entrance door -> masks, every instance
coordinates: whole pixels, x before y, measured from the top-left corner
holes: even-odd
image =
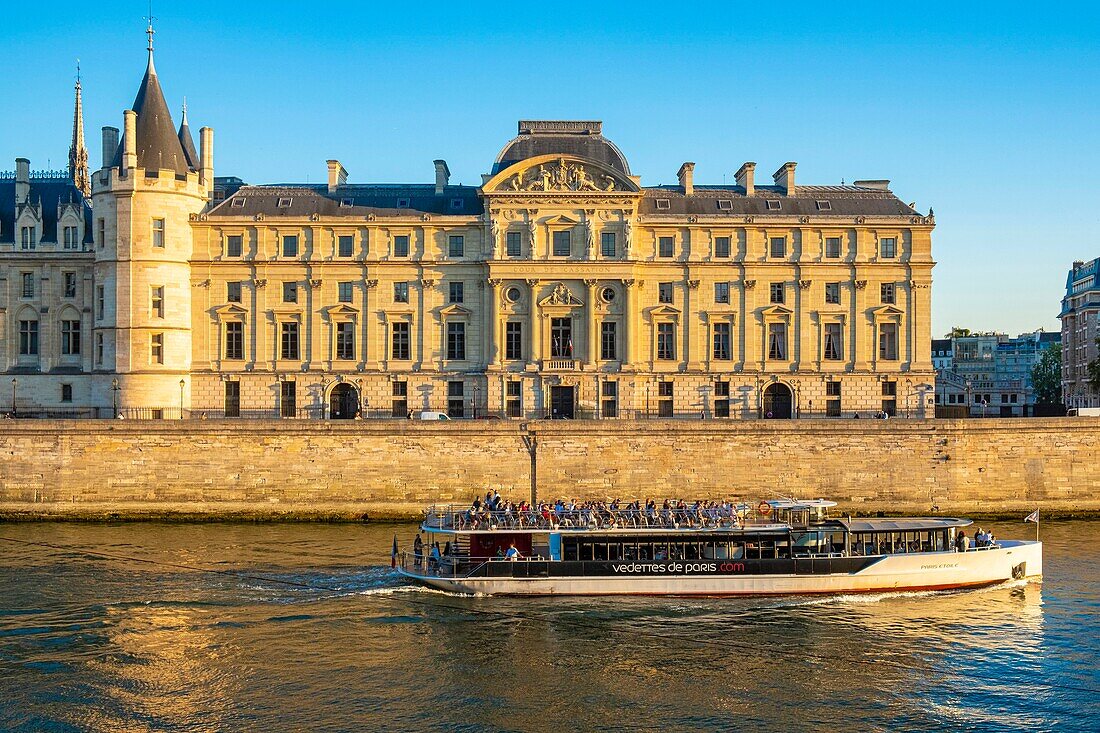
[[[574,419],[574,395],[575,387],[571,386],[553,386],[551,389],[550,411],[548,416],[552,419]]]
[[[359,399],[357,391],[351,384],[342,383],[335,386],[330,394],[330,418],[335,419],[354,419],[359,412]]]
[[[764,418],[787,419],[792,418],[792,394],[790,388],[781,383],[773,383],[766,389],[763,402],[763,413]]]

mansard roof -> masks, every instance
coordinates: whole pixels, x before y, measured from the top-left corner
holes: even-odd
[[[441,195],[436,195],[434,184],[401,184],[345,185],[330,193],[325,185],[281,184],[268,186],[244,186],[208,212],[207,217],[227,216],[232,217],[263,215],[267,217],[308,217],[314,215],[326,217],[355,216],[404,217],[424,215],[480,216],[483,212],[483,205],[475,186],[447,185]]]
[[[638,213],[648,216],[682,216],[686,215],[735,216],[755,215],[828,217],[833,216],[924,216],[897,198],[891,191],[851,185],[843,186],[818,186],[798,185],[795,196],[787,196],[782,186],[755,186],[755,195],[746,197],[744,187],[732,185],[728,186],[695,185],[693,194],[689,196],[678,186],[645,187]],[[768,201],[778,201],[778,208],[769,208]],[[657,200],[667,201],[658,208]]]
[[[68,177],[59,172],[57,175],[45,177],[31,176],[28,202],[37,207],[41,201],[42,229],[40,239],[45,242],[58,242],[58,204],[72,202],[81,204],[84,218],[84,243],[91,243],[93,235],[91,209],[83,195]],[[0,177],[0,242],[16,241],[16,228],[15,177]]]
[[[172,119],[154,67],[152,54],[150,50],[148,66],[132,108],[137,113],[136,126],[136,136],[137,166],[148,170],[169,169],[179,174],[185,174],[192,169]],[[112,167],[120,167],[126,143],[124,134],[112,163]]]
[[[558,155],[592,160],[614,169],[626,176],[630,175],[629,167],[624,155],[611,141],[602,136],[602,121],[520,121],[518,125],[518,135],[506,144],[498,156],[492,169],[493,175],[523,160],[546,155]]]

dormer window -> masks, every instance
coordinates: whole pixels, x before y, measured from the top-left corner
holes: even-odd
[[[781,200],[766,200],[766,207],[768,211],[779,211],[781,208]]]
[[[35,250],[37,242],[35,226],[23,226],[21,229],[21,250]]]
[[[454,198],[450,200],[450,209],[454,211],[459,211],[463,209],[463,199],[459,198]]]
[[[237,197],[239,198],[234,198],[231,202],[231,208],[235,208],[237,209],[244,208],[246,202],[244,198]]]
[[[656,210],[670,210],[670,199],[656,199]]]
[[[728,199],[719,199],[717,202],[717,207],[719,210],[726,211],[732,210],[732,200]]]
[[[822,200],[818,200],[816,203],[817,209],[820,211],[832,211],[832,206],[830,201]]]
[[[409,198],[399,198],[397,200],[396,207],[404,209],[410,208],[411,203]]]
[[[343,198],[340,202],[340,208],[351,208],[353,204],[352,199],[348,198]]]
[[[284,209],[290,208],[292,202],[292,198],[288,197],[280,197],[277,201],[277,208]]]

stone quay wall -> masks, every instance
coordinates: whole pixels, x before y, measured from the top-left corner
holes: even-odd
[[[427,503],[466,503],[489,487],[517,500],[530,496],[530,458],[522,440],[525,433],[537,437],[538,487],[540,497],[619,498],[669,497],[758,499],[785,496],[833,498],[851,513],[986,514],[1029,512],[1037,507],[1048,513],[1100,514],[1100,418],[925,420],[819,420],[736,422],[698,420],[517,422],[507,421],[169,421],[0,421],[0,518],[223,518],[374,519],[416,516]]]

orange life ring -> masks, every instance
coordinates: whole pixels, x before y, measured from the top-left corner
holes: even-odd
[[[758,512],[763,516],[769,516],[772,509],[770,505],[765,501],[761,501],[757,508]]]

